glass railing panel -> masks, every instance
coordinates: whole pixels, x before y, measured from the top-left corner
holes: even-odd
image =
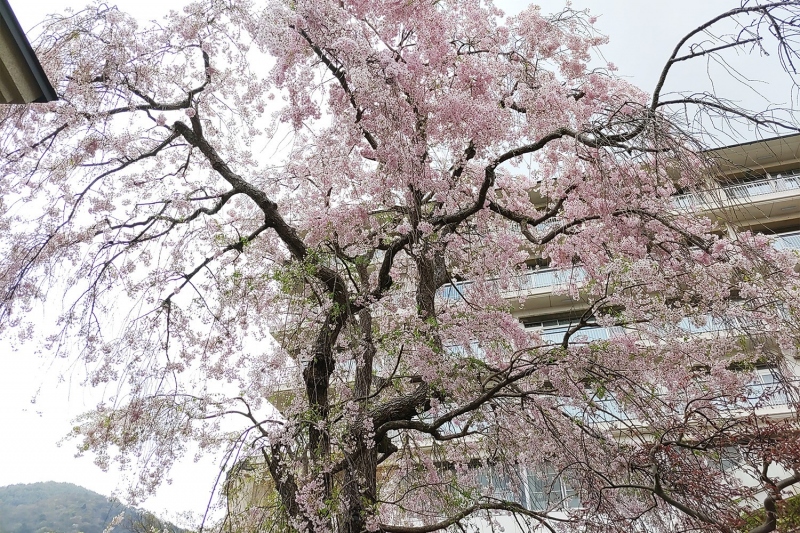
[[[793,232],[791,233],[781,234],[777,235],[773,245],[776,249],[781,250],[796,250],[800,249],[800,232]]]
[[[504,292],[525,291],[542,288],[549,288],[582,282],[586,277],[586,271],[579,267],[575,267],[567,270],[551,269],[533,270],[516,277],[510,287],[502,289]],[[468,291],[472,281],[466,281],[445,285],[436,294],[443,299],[458,300]]]
[[[762,180],[754,182],[728,186],[723,188],[725,194],[728,199],[745,199],[754,196],[766,195],[776,191],[772,180]]]
[[[706,316],[694,319],[684,318],[678,323],[678,327],[687,332],[692,334],[701,333],[706,333],[722,331],[726,331],[738,328],[742,325],[736,317],[721,318],[719,317]]]
[[[701,196],[699,194],[690,193],[684,194],[672,197],[673,204],[677,207],[686,209],[690,209],[703,204],[704,203]]]
[[[744,200],[774,193],[800,190],[800,169],[795,169],[790,171],[784,172],[758,180],[747,182],[731,184],[715,189],[722,192],[725,198],[732,200]],[[675,207],[682,208],[691,208],[708,203],[703,192],[698,192],[672,196],[672,202]]]
[[[584,269],[579,267],[575,267],[567,270],[552,269],[532,270],[525,274],[524,281],[520,289],[526,290],[563,285],[585,281],[586,273]]]
[[[564,412],[571,417],[578,418],[587,422],[598,423],[631,420],[635,419],[626,413],[613,395],[607,392],[602,398],[597,394],[587,390],[587,402],[589,406],[583,405],[579,406],[573,405],[567,405],[563,406]]]
[[[592,342],[602,340],[606,340],[623,335],[624,331],[622,327],[613,326],[611,327],[593,327],[583,328],[574,333],[570,338],[570,342]],[[550,331],[546,330],[542,332],[541,337],[542,341],[546,344],[560,344],[569,328],[559,328],[558,331]]]
[[[437,295],[442,298],[450,300],[457,300],[461,299],[464,291],[469,283],[458,283],[454,284],[449,284],[440,288]]]

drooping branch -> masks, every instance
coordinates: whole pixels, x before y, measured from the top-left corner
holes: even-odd
[[[212,207],[200,207],[185,217],[179,218],[168,216],[164,214],[172,201],[168,200],[164,201],[161,209],[156,213],[142,220],[117,224],[109,224],[109,229],[114,230],[120,230],[133,229],[138,227],[145,226],[144,230],[127,241],[113,241],[108,243],[109,245],[122,244],[135,244],[162,237],[172,231],[177,226],[191,222],[202,215],[213,215],[218,213],[228,202],[232,198],[238,193],[234,189],[217,196],[218,200]],[[157,222],[167,222],[167,227],[155,234],[149,235],[145,233],[154,226]],[[98,230],[97,236],[104,231]]]
[[[246,244],[252,242],[262,233],[272,226],[264,224],[248,235],[238,240],[223,247],[213,256],[207,257],[196,266],[193,270],[182,275],[183,280],[176,290],[179,291],[192,281],[195,276],[221,255],[230,251],[236,251],[242,253]],[[172,299],[170,295],[167,300]]]
[[[4,319],[10,311],[8,304],[13,299],[17,291],[28,275],[33,269],[49,245],[60,237],[60,233],[75,219],[79,207],[84,199],[94,187],[105,179],[144,160],[157,155],[177,138],[177,134],[173,133],[149,150],[123,162],[114,168],[100,174],[93,179],[79,192],[75,196],[71,209],[62,221],[47,235],[43,238],[41,242],[27,250],[23,262],[23,267],[17,272],[14,282],[8,285],[5,293],[0,298],[0,322]]]
[[[713,109],[724,113],[742,118],[758,126],[771,126],[790,131],[800,131],[800,127],[796,126],[790,122],[767,117],[764,113],[754,113],[729,105],[724,104],[715,99],[704,99],[690,96],[660,101],[656,104],[658,108],[673,105],[694,105],[704,108]]]
[[[790,56],[797,53],[793,50],[780,30],[781,25],[774,22],[771,12],[776,10],[800,5],[799,3],[793,0],[762,4],[744,5],[721,14],[702,24],[685,35],[677,44],[663,68],[653,91],[650,107],[654,112],[659,106],[668,105],[661,100],[661,92],[673,66],[677,63],[695,58],[701,57],[727,49],[752,44],[760,43],[762,38],[758,35],[741,39],[737,37],[735,41],[714,48],[697,51],[693,49],[687,54],[679,56],[680,52],[690,39],[700,34],[707,33],[712,26],[724,20],[734,19],[737,15],[748,14],[759,14],[770,19],[773,27],[779,27],[778,31],[774,32],[779,41],[779,47],[783,54]],[[783,26],[797,27],[796,21],[784,21]],[[707,106],[707,101],[702,103]],[[745,32],[742,30],[739,35]],[[756,26],[761,23],[757,22]]]
[[[654,478],[654,487],[651,489],[653,494],[657,496],[673,507],[692,517],[702,522],[719,528],[724,533],[734,533],[731,528],[719,522],[701,511],[694,509],[672,497],[662,486],[659,473],[655,471]]]
[[[355,119],[355,123],[359,128],[368,144],[374,149],[378,149],[378,142],[371,132],[366,129],[361,122],[365,110],[357,103],[355,95],[351,89],[348,82],[346,73],[341,66],[336,66],[333,61],[320,46],[315,43],[305,30],[290,26],[298,32],[301,36],[309,45],[315,54],[335,77],[346,94],[352,107],[356,113]]]

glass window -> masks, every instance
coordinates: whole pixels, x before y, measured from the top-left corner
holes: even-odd
[[[511,471],[498,466],[485,466],[480,468],[478,475],[478,482],[480,487],[486,487],[490,488],[490,493],[492,497],[502,500],[517,503],[521,505],[524,503],[524,493],[518,468]]]
[[[784,405],[788,403],[786,392],[781,384],[779,375],[777,369],[773,368],[758,368],[755,372],[753,383],[748,386],[748,392],[747,399],[749,404],[754,405],[758,403],[771,406]]]
[[[741,455],[738,446],[726,446],[719,449],[719,465],[721,470],[726,473],[731,473],[740,469]]]
[[[575,491],[563,477],[557,473],[550,463],[545,463],[539,467],[533,468],[528,468],[527,475],[529,506],[531,510],[549,510],[561,508],[575,508],[580,507],[580,501]]]

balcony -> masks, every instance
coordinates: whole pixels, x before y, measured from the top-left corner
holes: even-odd
[[[754,408],[765,414],[778,415],[789,412],[793,409],[790,396],[800,383],[799,379],[782,377],[772,368],[758,368],[753,373],[750,384],[746,385],[741,398],[708,398],[721,411],[742,414]],[[562,408],[567,415],[591,423],[643,423],[637,417],[626,412],[613,393],[606,391],[601,394],[587,389],[586,406],[579,406],[565,402]],[[686,405],[676,404],[674,408],[683,411]]]
[[[800,191],[800,168],[781,173],[758,180],[741,183],[735,183],[707,191],[691,193],[675,196],[672,201],[676,207],[691,208],[699,206],[709,206],[717,204],[720,200],[725,201],[749,201],[759,197],[780,193]]]
[[[533,270],[526,273],[522,278],[522,282],[520,285],[520,291],[530,291],[545,288],[553,288],[559,286],[566,286],[573,283],[579,283],[584,281],[586,276],[585,269],[578,267],[574,267],[567,270],[551,269]]]
[[[719,213],[721,220],[735,221],[745,227],[772,222],[797,218],[800,214],[800,205],[798,201],[800,194],[800,168],[771,175],[767,173],[764,178],[746,182],[732,183],[713,189],[674,196],[672,202],[675,208],[699,211],[716,212],[722,209],[729,210],[725,213]]]
[[[509,287],[500,287],[496,279],[492,281],[504,297],[509,298],[517,297],[522,295],[527,296],[537,293],[550,293],[556,288],[565,288],[571,284],[580,284],[586,280],[586,271],[579,266],[568,269],[545,268],[538,270],[531,270],[515,278]],[[779,250],[800,250],[800,231],[794,231],[774,235],[773,246]],[[462,296],[468,294],[471,281],[465,281],[447,285],[438,290],[437,296],[444,299],[455,300],[460,300]],[[795,180],[800,184],[800,174]]]
[[[586,280],[586,272],[580,265],[566,269],[545,268],[536,270],[530,270],[513,278],[510,284],[501,286],[498,280],[489,281],[504,298],[511,299],[523,297],[530,300],[538,298],[543,301],[539,303],[528,301],[520,310],[530,310],[536,308],[558,307],[560,302],[547,299],[557,289],[561,289],[562,293],[571,285],[575,284],[581,286]],[[473,281],[465,281],[449,284],[439,289],[437,297],[446,300],[460,301],[464,296],[468,297]],[[773,246],[779,250],[800,250],[800,230],[773,235]],[[573,299],[569,298],[565,300],[572,305]],[[800,174],[795,179],[800,185]],[[589,340],[599,340],[593,338]]]
[[[594,327],[583,328],[574,333],[570,338],[570,343],[589,343],[599,341],[608,340],[617,337],[623,336],[625,332],[624,328],[618,326],[604,327]],[[541,337],[544,344],[549,345],[558,345],[562,343],[565,335],[570,328],[567,327],[542,330]]]
[[[550,292],[557,287],[566,287],[573,283],[580,283],[584,281],[586,276],[584,269],[576,267],[568,269],[559,269],[549,268],[538,270],[531,270],[514,278],[509,286],[501,286],[497,280],[490,281],[504,297],[510,298],[535,292]],[[458,300],[469,293],[472,281],[464,281],[442,287],[437,294],[441,299]]]

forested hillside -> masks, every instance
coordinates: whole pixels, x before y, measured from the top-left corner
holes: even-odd
[[[134,532],[143,533],[153,527],[158,530],[167,529],[177,533],[185,532],[169,523],[163,523],[147,512],[123,505],[119,500],[107,497],[71,483],[44,482],[46,483],[22,484],[0,487],[0,533],[44,533],[48,532],[63,533],[102,533],[114,517],[124,512],[124,519],[112,530],[116,533]]]

